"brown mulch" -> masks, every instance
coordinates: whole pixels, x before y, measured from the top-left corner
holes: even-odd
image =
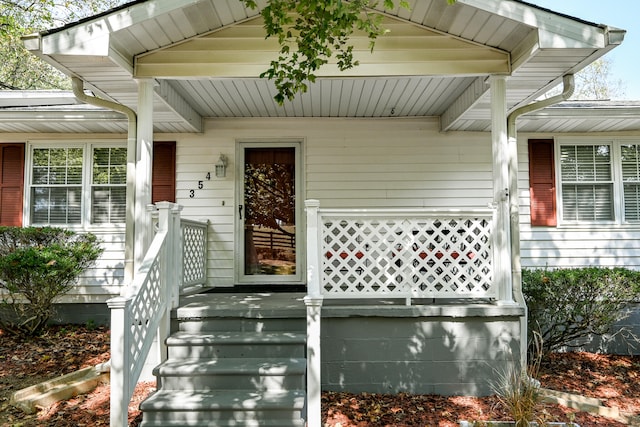
[[[73,325],[52,326],[43,336],[26,340],[21,340],[5,334],[0,329],[0,427],[33,427],[38,426],[75,427],[109,426],[109,384],[100,384],[93,392],[41,409],[35,414],[27,414],[9,404],[11,395],[21,389],[84,368],[108,361],[110,356],[109,348],[110,336],[108,329],[104,327],[91,328]],[[141,420],[141,415],[137,407],[142,399],[151,391],[155,389],[155,384],[141,383],[136,388],[134,397],[129,409],[129,422],[132,427],[138,425]]]
[[[109,384],[101,384],[94,391],[39,410],[36,414],[26,414],[9,404],[11,394],[20,389],[86,367],[106,361],[109,357],[109,331],[104,328],[89,328],[77,326],[57,326],[50,329],[43,337],[22,341],[0,333],[0,427],[17,427],[53,426],[60,427],[105,426],[109,425]],[[495,397],[482,397],[415,395],[406,394],[388,395],[368,393],[358,394],[326,392],[322,395],[323,423],[324,427],[420,427],[429,426],[450,427],[457,426],[459,420],[509,420],[508,414],[500,408]],[[541,369],[540,379],[544,387],[602,399],[607,406],[616,407],[629,415],[640,415],[640,357],[603,355],[590,353],[551,354]],[[580,412],[559,405],[544,404],[539,412],[545,420],[574,421],[583,427],[598,426],[617,427],[627,425],[617,421]],[[138,385],[129,409],[129,424],[136,427],[142,419],[137,405],[156,386],[150,382]]]

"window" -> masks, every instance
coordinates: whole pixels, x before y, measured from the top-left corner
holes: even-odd
[[[126,152],[126,148],[94,148],[93,153],[92,182],[91,195],[91,207],[92,223],[125,223],[126,201],[126,165],[127,159]]]
[[[126,192],[126,148],[122,146],[113,146],[85,144],[66,147],[54,147],[48,146],[33,146],[31,154],[30,196],[29,207],[31,225],[72,225],[101,224],[116,224],[125,222]]]
[[[31,195],[31,222],[37,224],[80,224],[82,219],[82,178],[83,148],[33,148],[33,161]]]
[[[611,146],[604,144],[596,145],[560,145],[560,167],[562,186],[563,221],[602,221],[613,220],[614,216],[612,162],[611,155]]]
[[[567,137],[558,140],[548,139],[543,140],[533,139],[529,140],[529,177],[531,226],[556,226],[556,206],[558,214],[557,218],[568,224],[603,222],[636,224],[640,222],[640,142],[628,139],[590,141],[586,138],[579,139]]]
[[[621,167],[623,187],[624,211],[624,217],[626,221],[640,221],[640,145],[623,144],[621,147]]]

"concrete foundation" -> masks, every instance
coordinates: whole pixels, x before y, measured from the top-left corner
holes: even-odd
[[[423,394],[458,395],[492,395],[491,384],[499,374],[519,363],[520,333],[519,317],[525,313],[519,307],[499,307],[492,305],[431,305],[403,307],[323,307],[322,330],[322,389],[334,391],[393,393],[403,392]]]

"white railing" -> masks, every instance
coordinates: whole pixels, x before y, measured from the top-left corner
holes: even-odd
[[[198,221],[185,219],[181,218],[176,230],[180,237],[178,241],[179,249],[181,255],[182,263],[177,265],[180,282],[179,290],[189,286],[200,285],[205,285],[207,278],[207,242],[209,221]],[[154,232],[158,233],[158,212],[155,205],[149,205],[148,209],[151,213]],[[182,211],[182,206],[174,205],[173,210]]]
[[[412,298],[498,298],[499,286],[494,281],[494,244],[495,210],[491,209],[437,211],[424,209],[320,209],[318,200],[307,200],[305,204],[307,215],[307,295],[305,299],[307,310],[307,427],[321,427],[321,371],[320,353],[321,307],[325,298],[405,298],[408,304]]]
[[[207,276],[207,241],[208,223],[182,219],[180,224],[181,232],[182,268],[182,286],[189,286],[205,284]]]
[[[412,298],[498,298],[498,287],[494,284],[493,257],[493,238],[494,210],[486,209],[445,211],[405,209],[377,209],[355,210],[318,208],[316,217],[319,249],[316,264],[321,295],[326,298],[406,298],[408,302]]]
[[[107,304],[111,310],[110,423],[111,427],[125,427],[128,423],[128,406],[134,390],[156,337],[160,347],[159,355],[160,363],[166,359],[166,349],[163,342],[169,335],[171,309],[177,307],[179,294],[184,278],[184,272],[188,272],[193,284],[199,281],[201,276],[206,274],[205,259],[207,224],[180,220],[180,206],[167,202],[160,202],[155,205],[157,212],[151,212],[152,216],[157,215],[157,229],[153,240],[142,263],[139,267],[131,284],[122,296],[110,299]],[[183,268],[184,258],[189,258],[189,267]],[[188,252],[190,256],[184,255],[180,256],[180,251]],[[181,243],[186,235],[187,239],[186,243]],[[198,261],[201,265],[195,266]]]

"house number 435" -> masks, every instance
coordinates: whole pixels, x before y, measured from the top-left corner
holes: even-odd
[[[202,190],[204,187],[204,180],[201,180],[197,182],[197,188],[198,190]],[[189,196],[190,198],[194,198],[195,197],[196,189],[192,189],[190,190],[189,191]],[[211,178],[211,174],[212,173],[208,172],[205,177],[205,178],[208,182]]]

